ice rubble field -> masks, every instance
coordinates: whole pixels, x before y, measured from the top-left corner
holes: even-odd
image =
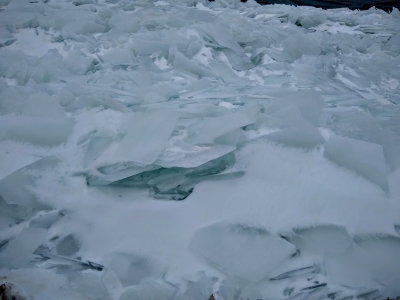
[[[260,6],[254,2],[182,0],[157,1],[91,0],[56,1],[0,0],[0,281],[11,283],[19,294],[33,299],[206,300],[213,294],[216,300],[259,299],[381,299],[400,295],[400,13],[396,9],[390,14],[378,10],[354,11],[343,9],[326,11],[310,7]]]

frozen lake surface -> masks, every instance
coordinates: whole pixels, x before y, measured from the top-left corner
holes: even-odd
[[[260,5],[253,1],[162,0],[158,1],[68,0],[0,0],[0,283],[9,282],[20,295],[36,300],[105,299],[130,300],[206,300],[213,294],[216,300],[297,299],[383,299],[400,296],[400,12],[395,8],[390,14],[380,10],[353,11],[346,8],[330,10],[282,5]]]

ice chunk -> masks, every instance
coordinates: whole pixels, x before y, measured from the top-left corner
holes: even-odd
[[[224,24],[218,24],[221,26],[216,26],[212,24],[205,23],[195,26],[208,38],[208,40],[216,45],[221,48],[225,48],[233,50],[237,52],[241,52],[243,50],[235,39],[234,39],[232,31]]]
[[[400,238],[392,236],[361,236],[356,239],[357,244],[361,247],[366,257],[365,264],[371,272],[370,275],[375,281],[383,286],[382,294],[386,297],[397,297],[400,293],[400,287],[397,282],[400,282],[400,275],[398,271],[400,268]]]
[[[273,103],[271,106],[267,107],[265,114],[260,115],[259,124],[262,126],[277,128],[289,128],[291,127],[306,126],[310,124],[305,120],[298,107],[291,105],[287,106],[283,105],[279,105],[279,103]]]
[[[191,242],[190,247],[192,251],[206,259],[212,265],[224,272],[231,275],[237,276],[243,279],[255,282],[265,278],[278,266],[296,252],[295,247],[284,239],[269,233],[265,229],[253,227],[241,224],[232,224],[218,223],[198,230],[195,234]]]
[[[234,151],[236,147],[228,145],[222,145],[202,146],[186,144],[179,144],[167,148],[160,156],[157,160],[156,164],[165,168],[177,167],[186,168],[192,168],[200,166],[208,162],[223,156],[229,153]]]
[[[313,127],[320,127],[323,104],[320,94],[309,89],[291,94],[282,96],[279,92],[275,99],[265,105],[265,113],[259,115],[258,126],[266,126],[276,128],[291,129],[282,134],[292,137],[295,133],[291,131],[297,128],[301,128],[305,131],[300,135],[304,135],[304,139],[308,140],[307,144],[313,144],[320,143],[320,137],[316,137],[319,135]]]
[[[238,77],[231,68],[224,63],[219,61],[214,60],[216,61],[210,61],[210,68],[220,77],[226,82],[234,82],[237,78]]]
[[[131,299],[140,300],[172,300],[177,291],[175,287],[158,280],[150,279],[144,279],[140,284],[133,287],[128,288],[121,296],[118,300],[133,300]],[[189,299],[194,299],[193,297]]]
[[[242,51],[236,52],[230,49],[226,49],[225,48],[224,53],[228,59],[233,69],[239,71],[243,71],[248,70],[254,67],[253,63],[247,55]]]
[[[64,9],[63,14],[56,19],[56,29],[68,35],[73,35],[71,36],[82,34],[92,34],[105,32],[107,28],[107,24],[101,20],[100,15],[89,11],[85,11],[84,9],[74,9],[72,10]],[[70,19],[75,20],[75,22],[69,22]]]
[[[330,282],[355,288],[371,287],[379,288],[379,284],[373,280],[373,277],[368,266],[370,263],[364,253],[363,250],[358,247],[354,247],[336,255],[330,255],[326,257],[324,263],[327,277]]]
[[[311,55],[318,56],[321,52],[321,47],[319,44],[320,40],[316,39],[311,39],[308,35],[298,32],[298,34],[293,34],[288,37],[282,41],[282,48],[287,50],[283,52],[279,51],[272,56],[277,60],[282,61],[292,62],[298,59],[304,55]]]
[[[99,299],[110,300],[112,299],[109,294],[106,288],[100,278],[97,274],[90,273],[76,272],[70,280],[70,286],[72,290],[73,290],[86,299],[91,300],[97,300]]]
[[[141,19],[139,18],[132,17],[132,13],[127,13],[123,11],[117,11],[110,16],[109,24],[113,31],[118,33],[121,32],[133,32],[137,31],[140,27],[140,23]]]
[[[57,244],[56,249],[57,254],[64,256],[70,256],[75,254],[79,251],[80,247],[80,242],[74,235],[70,234],[61,239]]]
[[[107,258],[106,262],[107,268],[111,269],[117,276],[123,286],[136,285],[140,283],[145,279],[152,278],[160,278],[165,272],[165,267],[156,260],[148,257],[136,254],[120,253],[113,253]]]
[[[395,133],[379,124],[377,119],[370,114],[356,110],[352,110],[350,111],[346,111],[336,112],[329,120],[329,126],[339,135],[343,135],[351,138],[358,139],[373,143],[380,144],[383,146],[384,154],[387,161],[392,168],[397,168],[400,164],[400,138]]]
[[[140,174],[144,175],[154,170],[156,170],[160,167],[153,165],[143,167],[137,164],[133,163],[128,163],[122,162],[98,168],[92,172],[86,173],[86,180],[88,185],[93,186],[97,186],[108,185],[118,181],[133,177]],[[145,176],[142,183],[140,180],[140,186],[144,186],[144,183],[149,176]]]
[[[112,142],[112,139],[109,137],[98,136],[94,136],[89,139],[85,146],[86,149],[83,160],[83,164],[84,166],[88,166],[89,165],[99,157],[108,147]]]
[[[190,141],[196,144],[203,144],[212,143],[217,138],[232,131],[255,122],[256,108],[249,106],[235,112],[226,113],[217,117],[213,117],[203,118],[196,128],[194,128]]]
[[[56,157],[50,156],[38,160],[33,163],[18,170],[4,178],[0,180],[0,196],[9,204],[13,204],[22,205],[30,207],[38,206],[35,195],[31,192],[32,191],[28,188],[33,186],[35,180],[40,173],[44,170],[54,167],[59,161]]]
[[[177,113],[170,111],[154,111],[152,112],[138,112],[130,113],[126,115],[120,130],[124,135],[121,141],[113,144],[98,158],[97,163],[100,165],[108,165],[120,162],[134,162],[139,164],[146,165],[153,163],[165,147],[170,136],[176,124],[178,117]]]
[[[296,105],[299,109],[303,117],[310,123],[315,125],[319,125],[321,121],[321,117],[324,104],[321,95],[317,92],[313,90],[299,90],[299,91],[281,98],[278,100],[284,105]]]
[[[105,268],[103,265],[93,262],[89,260],[84,260],[80,257],[72,258],[74,257],[65,256],[54,254],[50,248],[44,244],[43,244],[38,247],[34,253],[39,258],[37,259],[43,261],[42,264],[43,267],[56,268],[64,272],[68,271],[77,272],[75,271],[90,270],[101,271]]]
[[[384,191],[388,191],[387,173],[386,168],[384,155],[382,146],[377,144],[367,142],[338,136],[331,136],[325,147],[324,156],[342,166],[355,171],[364,177],[381,187]]]
[[[198,53],[201,49],[203,46],[203,45],[199,39],[196,39],[192,38],[188,45],[186,50],[186,54],[188,57],[192,57]]]
[[[42,91],[38,91],[32,88],[18,87],[7,87],[9,88],[0,89],[0,115],[14,114],[35,117],[46,117],[50,116],[53,118],[64,117],[64,113],[63,109],[58,102],[58,99],[47,94]]]
[[[203,273],[201,273],[199,279],[195,281],[191,281],[187,283],[187,286],[184,292],[176,297],[175,299],[178,300],[184,300],[188,299],[197,300],[209,299],[209,298],[213,291],[213,287],[217,279],[217,278],[213,277],[209,277],[207,276]]]
[[[35,211],[32,207],[15,204],[9,204],[3,199],[1,195],[0,196],[0,229],[6,228],[14,224],[19,223],[31,217],[32,217],[35,212]]]
[[[10,241],[0,253],[0,268],[16,268],[27,267],[30,263],[33,258],[33,254],[35,250],[43,241],[47,235],[47,231],[45,229],[33,228],[28,228],[30,229],[25,229],[14,239]]]
[[[302,119],[316,126],[320,125],[323,106],[323,102],[319,92],[312,90],[298,90],[300,91],[286,95],[277,95],[275,99],[265,108],[268,116],[272,113],[273,118],[274,114],[278,114],[276,118],[283,118],[283,120],[276,120],[288,125],[297,125],[302,122]]]
[[[109,51],[102,57],[103,61],[110,64],[114,66],[127,66],[132,65],[134,61],[134,57],[132,49],[124,48],[113,48],[113,49]]]
[[[351,138],[363,140],[380,144],[383,132],[376,119],[374,119],[371,115],[361,111],[357,110],[353,110],[349,111],[342,111],[336,112],[330,117],[328,125],[339,135],[343,135]]]
[[[305,125],[300,127],[292,128],[287,128],[280,131],[269,134],[267,136],[268,139],[275,142],[290,146],[308,148],[312,148],[321,144],[325,141],[324,140],[317,128],[310,126]]]
[[[29,71],[28,76],[36,82],[39,83],[46,83],[50,81],[55,77],[61,77],[67,75],[68,71],[64,63],[62,55],[55,49],[51,49],[38,59],[33,61],[31,66],[29,66]]]
[[[309,253],[320,255],[327,255],[347,252],[352,246],[352,240],[348,234],[345,228],[333,225],[319,225],[313,227],[297,229],[294,230],[295,234],[289,238],[290,242],[294,244],[299,250]]]
[[[226,25],[221,24],[217,27],[209,24],[202,24],[197,26],[198,29],[204,33],[206,40],[210,42],[210,46],[214,47],[215,49],[222,50],[228,59],[233,69],[240,71],[251,69],[254,65],[239,44],[234,38],[233,34]]]
[[[163,198],[174,200],[182,200],[191,194],[195,185],[202,180],[228,177],[233,176],[240,176],[242,173],[233,169],[231,173],[229,169],[235,164],[235,157],[233,153],[229,151],[227,154],[205,163],[199,166],[191,168],[173,167],[167,168],[159,167],[155,165],[148,168],[137,167],[130,165],[121,165],[120,171],[117,166],[113,167],[99,168],[99,171],[104,174],[87,174],[87,183],[92,186],[101,185],[123,186],[125,187],[150,188],[153,197],[162,199]]]
[[[215,142],[219,144],[236,146],[238,147],[242,145],[247,142],[248,139],[243,130],[241,128],[232,131],[220,136],[215,139]]]
[[[212,72],[206,68],[189,59],[185,56],[179,52],[176,52],[174,55],[173,66],[177,69],[195,76],[201,78],[199,77],[209,76],[213,76]]]
[[[32,117],[22,117],[9,115],[0,117],[0,140],[9,139],[45,146],[54,146],[59,144],[65,142],[72,131],[74,124],[72,119],[64,117],[51,118],[51,117],[40,118]]]

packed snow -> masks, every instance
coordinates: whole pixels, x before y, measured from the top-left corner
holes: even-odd
[[[261,6],[254,1],[218,0],[211,2],[204,0],[0,0],[0,283],[7,283],[19,296],[37,300],[117,299],[121,300],[208,300],[212,294],[215,300],[320,299],[381,299],[400,296],[400,14],[396,8],[390,13],[372,8],[366,11],[273,5]]]

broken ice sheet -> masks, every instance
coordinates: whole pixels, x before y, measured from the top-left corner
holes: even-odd
[[[1,216],[0,225],[1,229],[11,225],[17,224],[30,218],[38,211],[48,209],[48,206],[40,202],[33,190],[36,186],[37,179],[46,171],[54,167],[59,161],[56,157],[50,156],[38,160],[17,170],[0,180],[0,218]]]
[[[313,90],[300,90],[293,93],[287,94],[287,92],[283,92],[277,93],[272,101],[266,105],[265,112],[266,110],[266,123],[272,126],[279,127],[297,126],[302,125],[305,123],[311,124],[315,126],[320,126],[324,104],[320,93]]]
[[[205,259],[211,265],[227,274],[235,276],[250,281],[256,282],[265,278],[277,267],[286,260],[296,253],[296,248],[291,244],[285,240],[268,232],[262,228],[253,227],[243,224],[218,223],[199,229],[195,234],[191,242],[190,247],[192,251]]]
[[[45,229],[35,228],[29,228],[25,229],[7,244],[4,248],[0,249],[0,268],[18,268],[25,267],[29,266],[34,257],[34,252],[39,246],[43,241],[47,235],[47,231]]]
[[[0,180],[0,196],[9,204],[15,204],[35,208],[41,207],[37,201],[36,197],[30,189],[34,186],[36,179],[40,176],[41,172],[51,169],[59,162],[59,159],[53,156],[49,156],[38,160],[24,167],[19,169],[11,174]]]
[[[215,142],[215,139],[223,135],[255,122],[257,111],[257,107],[255,106],[249,105],[235,111],[233,112],[228,112],[217,117],[209,117],[201,118],[197,124],[191,130],[190,136],[188,140],[192,143],[197,144],[206,144]]]
[[[233,34],[225,24],[220,24],[216,27],[212,25],[208,24],[202,24],[195,27],[204,34],[204,39],[208,42],[208,46],[215,48],[216,50],[223,51],[232,67],[234,69],[238,71],[248,70],[254,67],[254,65],[235,39]],[[212,30],[210,27],[213,26]]]
[[[42,146],[55,146],[64,142],[65,142],[72,131],[74,124],[72,119],[60,116],[56,118],[48,117],[27,117],[8,115],[6,116],[0,116],[0,140],[9,139],[17,141],[30,143]]]
[[[104,266],[98,263],[78,257],[74,257],[59,255],[52,252],[54,252],[50,247],[45,244],[41,244],[35,251],[34,253],[36,256],[36,263],[40,264],[41,268],[57,269],[61,272],[69,273],[70,272],[75,272],[84,270],[88,270],[103,271]]]
[[[272,104],[272,105],[266,107],[266,112],[260,115],[258,122],[258,126],[262,127],[277,128],[286,128],[304,126],[310,125],[301,113],[299,107],[292,105],[288,106],[284,106],[276,105]]]
[[[397,297],[400,293],[400,287],[397,282],[400,282],[400,275],[398,271],[400,268],[400,238],[395,236],[377,235],[362,235],[356,237],[356,242],[361,248],[366,258],[365,265],[370,273],[370,277],[378,284],[382,286],[382,294],[386,297]]]
[[[166,271],[165,267],[161,262],[156,259],[142,255],[138,254],[126,253],[111,253],[106,259],[105,263],[107,266],[107,271],[113,271],[118,278],[121,284],[125,287],[139,284],[145,280],[154,278],[155,279],[161,278]]]
[[[324,154],[329,159],[343,167],[353,170],[365,178],[376,184],[386,192],[388,191],[386,164],[382,146],[380,145],[363,141],[332,135],[326,144]]]
[[[127,113],[124,117],[120,130],[123,136],[121,140],[110,145],[106,151],[96,160],[96,164],[102,166],[123,162],[133,162],[143,166],[148,165],[153,163],[165,147],[170,136],[175,127],[178,118],[178,114],[171,111],[154,111],[152,112],[141,112]]]
[[[0,88],[0,115],[14,114],[32,117],[40,117],[45,118],[50,116],[53,118],[63,118],[65,114],[63,109],[55,97],[54,97],[42,89],[38,90],[34,88],[25,86],[22,87],[9,86]]]
[[[85,152],[83,160],[83,166],[87,167],[88,166],[92,163],[109,147],[112,142],[113,141],[111,137],[104,136],[92,136],[94,137],[89,137],[89,140],[84,143],[85,145]]]
[[[318,225],[312,227],[300,228],[294,229],[294,234],[288,237],[289,241],[297,247],[301,251],[324,256],[327,255],[347,252],[352,246],[352,240],[344,227],[333,225]]]
[[[57,254],[64,256],[68,256],[75,255],[79,250],[81,246],[81,243],[74,234],[70,234],[63,237],[57,242],[56,249]]]
[[[338,135],[343,135],[348,137],[382,145],[385,157],[390,168],[393,169],[397,168],[400,164],[400,137],[394,132],[388,128],[386,128],[380,124],[378,118],[369,113],[357,110],[351,110],[349,111],[343,111],[335,112],[329,119],[329,127],[333,129]],[[393,122],[393,125],[398,123],[400,122]]]
[[[192,193],[195,185],[202,180],[228,177],[235,176],[239,176],[243,173],[232,168],[235,162],[235,155],[231,152],[228,153],[195,167],[188,168],[178,167],[174,167],[166,168],[155,165],[149,166],[148,169],[139,167],[123,165],[121,170],[113,168],[98,168],[104,174],[92,173],[86,174],[87,183],[92,186],[104,185],[130,187],[143,188],[150,188],[151,194],[156,198],[164,198],[174,200],[183,200]]]
[[[379,288],[380,284],[374,281],[372,273],[369,268],[370,263],[367,258],[363,250],[359,246],[355,246],[335,255],[325,256],[324,264],[328,280],[333,283],[345,286],[357,288],[373,288],[371,287]]]
[[[176,69],[195,76],[201,78],[199,77],[209,76],[213,76],[213,75],[212,71],[197,63],[191,60],[184,55],[179,52],[177,52],[173,54],[173,61],[172,63],[175,68]]]
[[[70,288],[78,293],[82,298],[87,299],[91,299],[95,300],[97,299],[112,300],[104,284],[98,274],[87,272],[80,272],[74,274],[68,278],[69,280]]]
[[[34,215],[35,209],[29,206],[20,205],[16,204],[9,204],[3,199],[0,194],[0,231],[11,226],[14,224],[17,224],[23,221],[28,219]]]
[[[197,167],[209,161],[216,159],[234,151],[236,148],[235,146],[227,145],[220,145],[216,144],[212,145],[193,145],[180,140],[177,141],[177,142],[170,145],[162,152],[155,163],[160,166],[166,168],[174,167],[189,168]]]

